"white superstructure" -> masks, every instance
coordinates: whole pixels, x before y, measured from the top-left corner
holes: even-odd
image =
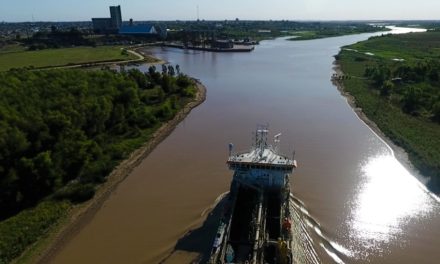
[[[230,144],[230,154],[227,163],[230,169],[235,171],[234,178],[239,181],[263,189],[278,189],[284,187],[289,175],[293,172],[293,169],[297,167],[296,162],[293,158],[289,158],[278,153],[278,146],[280,134],[276,135],[273,146],[267,144],[268,131],[267,126],[259,126],[256,131],[255,136],[255,141],[250,151],[241,153],[232,154],[232,144]]]

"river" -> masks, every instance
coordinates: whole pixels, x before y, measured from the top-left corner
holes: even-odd
[[[190,230],[196,230],[205,220],[208,212],[220,195],[228,190],[232,175],[225,166],[228,150],[228,143],[233,142],[237,150],[246,149],[251,143],[251,134],[257,123],[269,123],[272,134],[282,133],[281,150],[290,155],[294,148],[299,166],[291,181],[294,195],[305,204],[304,214],[313,221],[305,220],[321,263],[437,263],[440,258],[440,204],[395,157],[390,147],[360,120],[330,80],[333,70],[334,55],[338,53],[340,47],[366,39],[376,33],[346,36],[308,41],[293,42],[280,39],[264,41],[251,53],[218,53],[187,51],[169,48],[155,48],[149,51],[172,64],[179,64],[182,71],[201,80],[208,88],[207,101],[197,108],[123,181],[91,220],[53,259],[53,263],[157,263],[167,257],[178,241]],[[197,251],[191,252],[199,243],[210,244],[203,237],[179,247],[165,263],[186,263],[197,256]],[[395,28],[394,32],[408,30]]]

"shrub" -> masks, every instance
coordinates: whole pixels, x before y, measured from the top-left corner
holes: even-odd
[[[68,202],[52,201],[45,201],[33,208],[25,210],[18,214],[0,223],[0,263],[8,263],[12,260],[17,257],[25,250],[27,246],[38,240],[41,236],[45,234],[50,226],[57,222],[60,218],[66,214],[70,206]]]
[[[61,189],[55,193],[54,197],[59,200],[65,200],[65,199],[69,200],[74,203],[79,203],[88,200],[93,197],[95,193],[95,189],[93,184],[86,184],[74,183],[69,185],[68,185]]]

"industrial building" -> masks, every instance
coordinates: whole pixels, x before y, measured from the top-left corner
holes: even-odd
[[[121,9],[120,5],[116,6],[110,6],[110,18],[92,18],[93,28],[93,30],[97,33],[117,33],[121,27],[122,25],[122,20]]]
[[[112,27],[119,30],[122,25],[122,22],[121,9],[120,5],[116,6],[110,6],[111,23]]]
[[[120,5],[116,6],[110,6],[110,18],[92,18],[93,28],[94,32],[102,34],[116,34],[137,36],[150,37],[155,37],[166,38],[167,34],[166,28],[149,24],[141,23],[143,24],[134,24],[132,19],[127,23],[123,25]]]

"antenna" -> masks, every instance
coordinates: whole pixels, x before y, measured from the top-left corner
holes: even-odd
[[[229,156],[233,155],[232,154],[233,149],[234,147],[233,143],[229,143]]]
[[[293,149],[292,159],[294,162],[295,158],[295,152],[296,152],[294,147]]]
[[[256,150],[258,150],[260,158],[264,155],[263,154],[264,151],[267,147],[267,141],[268,129],[268,125],[258,125],[257,128],[256,132],[255,145]]]
[[[278,153],[279,144],[280,140],[280,136],[283,134],[280,133],[274,136],[274,149],[275,153]]]
[[[197,21],[201,20],[199,18],[199,5],[197,5]]]

